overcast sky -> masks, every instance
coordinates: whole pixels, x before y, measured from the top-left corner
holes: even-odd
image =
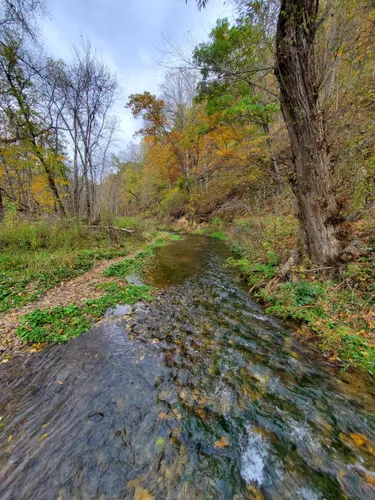
[[[158,50],[164,47],[163,35],[172,39],[182,46],[188,46],[189,40],[204,41],[218,18],[229,16],[233,12],[230,6],[225,6],[223,0],[210,0],[207,8],[199,13],[194,0],[185,5],[185,0],[48,0],[50,18],[44,22],[43,29],[46,51],[56,58],[67,60],[71,59],[71,48],[73,44],[79,44],[81,36],[88,39],[100,52],[104,60],[117,75],[124,94],[124,102],[118,104],[116,110],[121,120],[121,130],[118,137],[124,144],[133,139],[133,135],[139,124],[133,119],[129,110],[123,109],[128,94],[142,92],[146,90],[157,94],[164,70],[158,63],[165,56]]]

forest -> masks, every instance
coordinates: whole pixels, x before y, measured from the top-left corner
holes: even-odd
[[[0,499],[253,500],[375,500],[375,0],[212,0],[0,0]],[[203,18],[197,40],[190,35]],[[156,50],[161,60],[150,61]]]
[[[359,365],[371,372],[375,369],[374,251],[375,237],[375,76],[375,7],[372,0],[293,0],[234,1],[235,19],[219,18],[206,40],[187,51],[169,41],[165,49],[168,56],[164,79],[156,96],[148,91],[124,97],[118,80],[88,40],[73,48],[72,61],[55,60],[46,53],[37,28],[48,7],[42,0],[1,1],[0,46],[1,112],[0,163],[0,258],[2,311],[4,315],[34,300],[55,284],[84,272],[111,247],[111,256],[136,240],[132,232],[144,242],[145,234],[172,228],[227,240],[236,254],[226,265],[239,268],[253,295],[273,314],[295,322],[302,337],[315,340],[328,355],[347,365]],[[118,148],[116,102],[121,102],[141,124],[134,141]],[[196,6],[203,10],[207,2],[201,1]],[[86,257],[94,247],[97,255]]]

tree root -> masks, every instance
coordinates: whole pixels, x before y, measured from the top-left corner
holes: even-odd
[[[293,249],[289,258],[283,266],[281,267],[277,276],[269,281],[265,288],[267,293],[271,293],[275,291],[278,287],[280,281],[285,279],[289,274],[291,270],[294,266],[298,265],[301,260],[302,256],[302,252],[299,246]]]

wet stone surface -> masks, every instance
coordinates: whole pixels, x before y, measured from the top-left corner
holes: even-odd
[[[190,236],[160,249],[141,279],[161,289],[156,301],[146,304],[138,303],[117,317],[110,317],[79,338],[31,356],[13,359],[0,369],[1,385],[0,402],[4,425],[0,430],[0,499],[96,498],[217,499],[267,498],[304,499],[375,498],[375,397],[372,385],[357,376],[339,378],[318,353],[297,341],[290,332],[268,317],[251,301],[235,273],[222,267],[223,260],[230,254],[224,244],[208,238]]]

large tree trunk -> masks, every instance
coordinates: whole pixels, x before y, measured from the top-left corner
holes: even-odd
[[[334,192],[329,153],[326,138],[324,118],[319,104],[318,85],[316,71],[316,55],[314,51],[314,44],[316,35],[319,0],[281,0],[281,7],[277,27],[276,52],[276,73],[280,88],[282,112],[289,132],[293,154],[294,174],[292,181],[292,187],[297,200],[301,232],[305,250],[311,259],[318,264],[331,264],[338,260],[341,248],[337,235],[338,206]]]

